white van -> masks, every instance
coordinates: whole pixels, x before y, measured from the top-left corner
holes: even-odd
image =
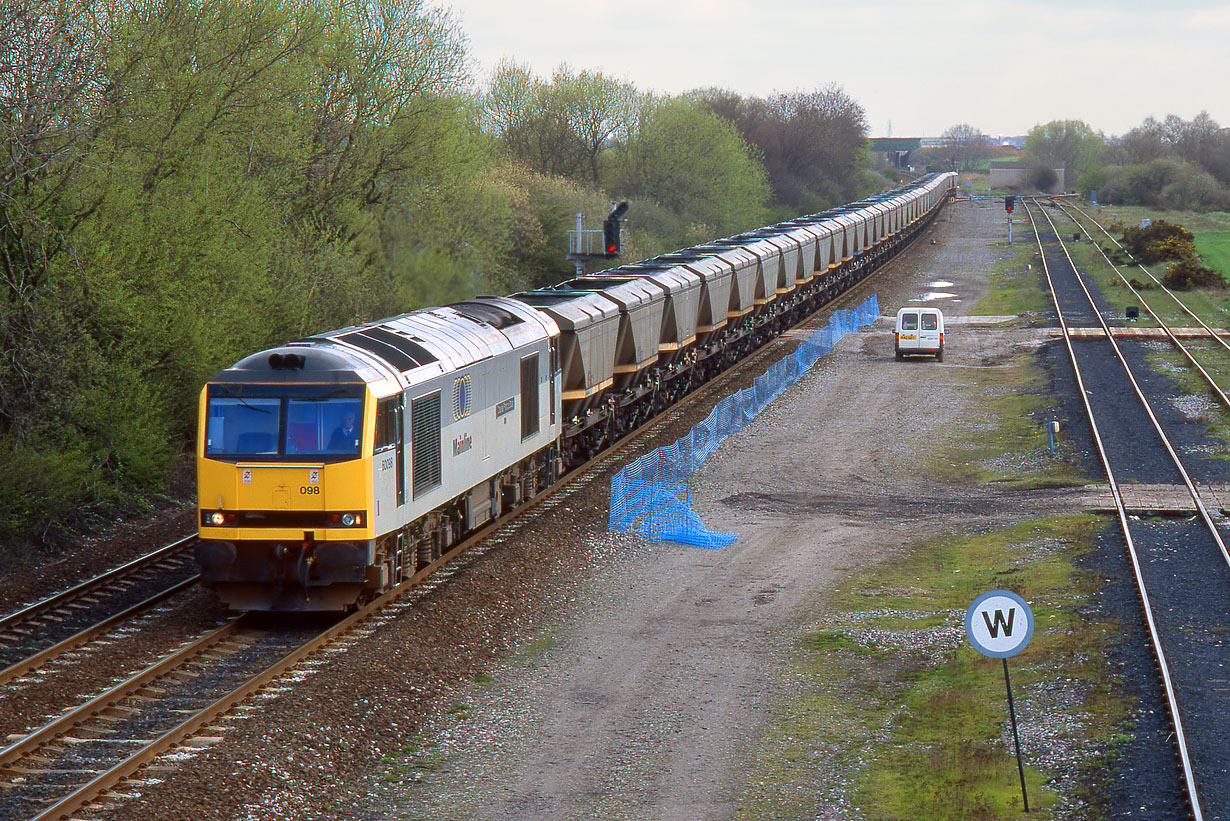
[[[944,319],[941,311],[937,308],[908,306],[899,310],[896,316],[895,337],[895,354],[897,360],[902,360],[906,354],[919,354],[934,355],[938,361],[943,361],[944,334]]]

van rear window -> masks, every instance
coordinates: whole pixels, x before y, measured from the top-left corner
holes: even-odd
[[[933,331],[938,329],[938,317],[934,314],[922,314],[922,330]]]
[[[908,313],[901,316],[901,330],[918,330],[918,314]]]

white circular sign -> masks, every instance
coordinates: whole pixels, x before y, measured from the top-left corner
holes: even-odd
[[[1008,658],[1020,652],[1030,641],[1034,628],[1033,614],[1026,602],[1018,595],[1009,591],[995,590],[980,595],[967,610],[965,622],[967,636],[971,644],[983,655],[994,658]]]

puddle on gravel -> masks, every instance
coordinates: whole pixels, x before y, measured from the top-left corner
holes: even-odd
[[[920,296],[919,301],[931,301],[941,299],[953,299],[957,297],[957,294],[948,292],[929,291]]]
[[[926,287],[931,288],[942,288],[953,287],[954,283],[946,280],[937,280],[926,283]]]

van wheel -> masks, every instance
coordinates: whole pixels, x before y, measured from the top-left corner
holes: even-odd
[[[937,362],[944,362],[944,354],[941,348],[936,355]]]
[[[901,361],[904,359],[904,355],[900,349],[895,349],[895,358],[897,361]]]

